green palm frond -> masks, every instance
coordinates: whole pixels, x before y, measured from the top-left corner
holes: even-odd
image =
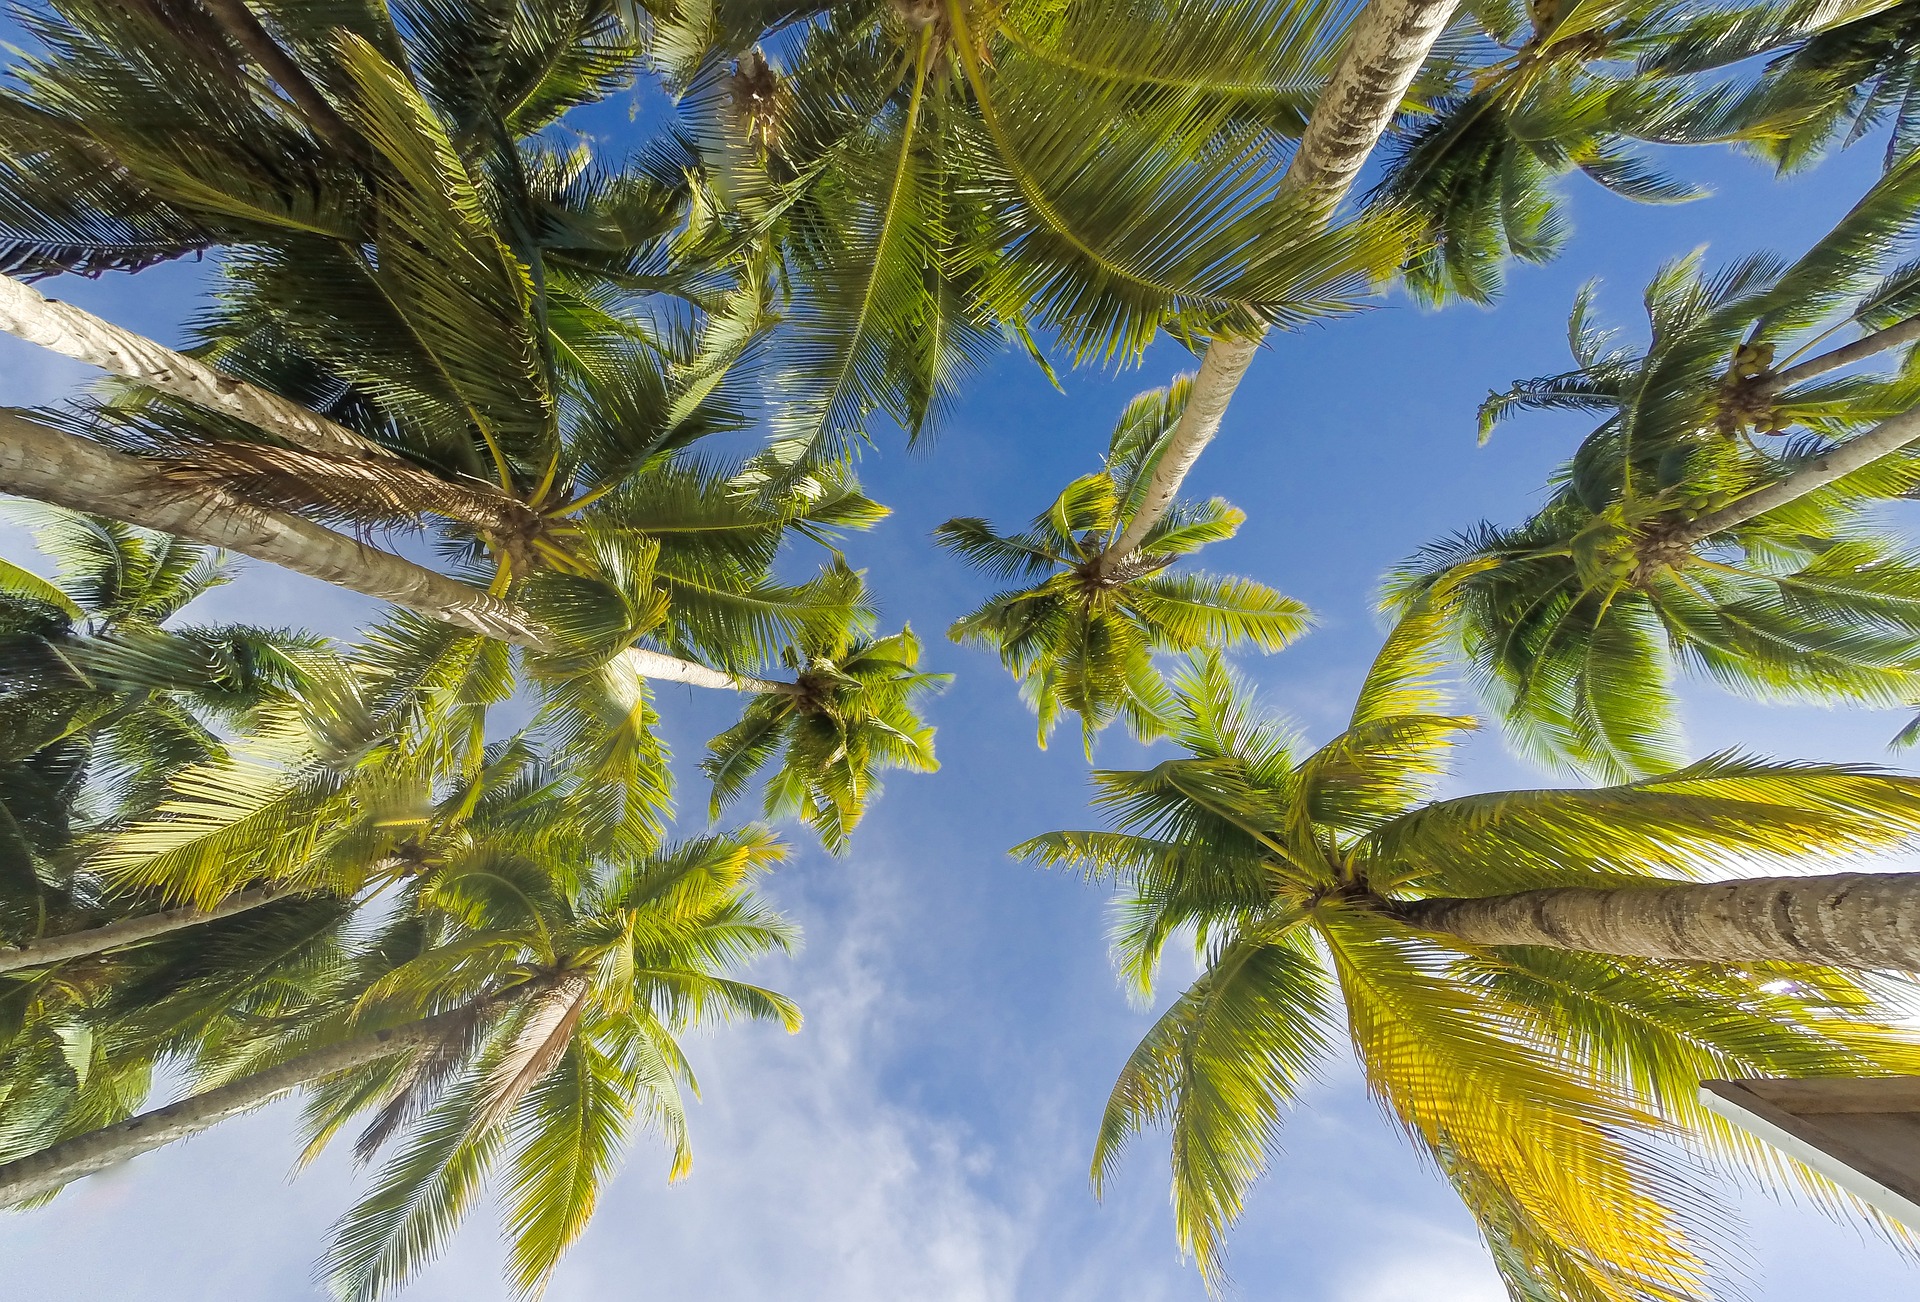
[[[1472,720],[1446,715],[1438,679],[1449,621],[1441,588],[1389,634],[1346,730],[1314,750],[1257,711],[1218,655],[1195,656],[1179,677],[1172,737],[1186,753],[1148,769],[1096,772],[1094,802],[1109,830],[1048,832],[1013,851],[1041,865],[1070,865],[1119,888],[1113,937],[1121,975],[1136,994],[1149,994],[1162,951],[1176,937],[1193,937],[1202,955],[1202,977],[1161,1016],[1120,1074],[1095,1147],[1095,1180],[1109,1179],[1122,1149],[1149,1125],[1170,1127],[1176,1234],[1217,1278],[1225,1236],[1268,1158],[1280,1120],[1341,1017],[1372,1095],[1466,1201],[1517,1298],[1700,1302],[1725,1266],[1724,1215],[1685,1150],[1779,1179],[1836,1210],[1853,1205],[1829,1185],[1704,1112],[1696,1082],[1714,1074],[1877,1074],[1909,1071],[1916,1040],[1889,1020],[1888,993],[1873,982],[1785,963],[1738,967],[1652,963],[1561,951],[1455,948],[1404,924],[1399,902],[1430,894],[1476,896],[1555,886],[1601,887],[1797,868],[1877,855],[1920,837],[1920,787],[1909,778],[1857,766],[1779,763],[1728,755],[1627,785],[1433,798],[1455,735]]]
[[[1273,1152],[1282,1118],[1331,1046],[1333,1010],[1324,972],[1316,961],[1279,938],[1255,933],[1224,944],[1208,958],[1206,971],[1156,1023],[1129,1058],[1108,1101],[1093,1158],[1093,1183],[1098,1194],[1108,1169],[1131,1138],[1147,1125],[1166,1124],[1172,1132],[1176,1231],[1182,1249],[1193,1253],[1209,1280],[1220,1277],[1223,1232],[1239,1218],[1247,1191]]]
[[[1853,368],[1836,377],[1792,372],[1839,329],[1876,329],[1883,296],[1897,303],[1904,281],[1899,260],[1914,241],[1920,169],[1910,160],[1893,168],[1824,236],[1791,264],[1756,254],[1709,274],[1698,253],[1664,266],[1647,289],[1648,341],[1630,350],[1593,325],[1591,289],[1578,296],[1568,332],[1579,370],[1519,383],[1483,406],[1481,427],[1523,409],[1585,409],[1602,419],[1557,474],[1550,501],[1518,528],[1484,525],[1424,549],[1390,583],[1389,604],[1403,610],[1418,600],[1447,615],[1455,645],[1520,746],[1547,762],[1571,761],[1612,779],[1667,770],[1683,759],[1675,686],[1683,669],[1708,674],[1729,690],[1760,699],[1899,705],[1915,698],[1920,631],[1910,604],[1919,594],[1910,547],[1869,530],[1869,504],[1910,493],[1920,464],[1903,450],[1716,534],[1694,536],[1691,522],[1791,474],[1843,440],[1911,407],[1920,396],[1904,363],[1892,376]],[[1770,449],[1756,437],[1799,431]]]
[[[684,1175],[690,1160],[682,1095],[694,1076],[674,1037],[698,1021],[767,1016],[796,1028],[799,1015],[784,997],[733,977],[733,969],[792,944],[792,929],[749,895],[752,881],[785,851],[764,829],[748,828],[637,856],[618,856],[566,865],[494,854],[442,872],[420,900],[420,922],[440,931],[429,944],[398,940],[368,970],[342,1035],[462,1000],[469,1013],[410,1063],[377,1063],[329,1083],[317,1094],[308,1119],[318,1145],[356,1113],[375,1113],[361,1156],[386,1145],[395,1149],[357,1205],[339,1221],[323,1267],[337,1294],[368,1299],[389,1295],[436,1254],[500,1167],[508,1284],[517,1296],[536,1296],[586,1224],[634,1126],[657,1129],[671,1150],[670,1179]],[[544,802],[545,817],[567,820],[564,803]],[[505,750],[496,761],[520,771]]]
[[[922,697],[944,686],[950,676],[919,670],[920,645],[910,630],[875,639],[846,628],[834,633],[811,635],[785,652],[795,677],[795,691],[760,696],[748,705],[739,723],[712,740],[701,768],[713,783],[711,810],[715,817],[770,764],[776,765],[765,786],[764,809],[769,817],[792,816],[815,828],[830,851],[841,852],[880,784],[878,775],[885,770],[936,771],[932,729],[920,715]]]

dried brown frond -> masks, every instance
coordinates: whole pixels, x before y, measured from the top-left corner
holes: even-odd
[[[535,541],[552,537],[563,528],[521,502],[480,481],[447,479],[399,458],[340,458],[263,443],[209,439],[195,446],[192,456],[166,459],[165,477],[184,486],[224,488],[250,501],[334,522],[386,526],[417,525],[425,516],[438,516],[468,528],[521,573],[538,567]]]
[[[727,82],[729,105],[735,122],[749,143],[757,143],[771,153],[779,151],[781,125],[791,94],[783,76],[773,67],[757,47],[735,63]]]
[[[558,1064],[586,1007],[591,981],[588,972],[576,969],[562,974],[541,994],[505,1055],[490,1074],[483,1088],[483,1096],[471,1122],[471,1131],[477,1134],[505,1119],[525,1094]]]

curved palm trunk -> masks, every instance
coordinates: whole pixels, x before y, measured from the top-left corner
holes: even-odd
[[[1773,374],[1766,379],[1764,387],[1768,392],[1775,392],[1842,368],[1887,350],[1920,340],[1920,315],[1868,334],[1848,344]]]
[[[461,581],[298,517],[253,505],[215,487],[189,486],[169,480],[153,465],[35,421],[15,411],[0,409],[0,491],[120,520],[252,557],[489,637],[534,650],[553,649],[552,637],[539,623],[515,607]],[[648,649],[631,648],[621,653],[621,662],[641,677],[721,690],[795,694],[798,686],[729,673]]]
[[[30,286],[0,275],[0,330],[68,357],[246,423],[282,438],[294,446],[323,455],[400,461],[385,448],[286,398],[223,374],[204,363],[65,303],[47,299]]]
[[[1627,957],[1732,964],[1781,961],[1850,968],[1920,971],[1920,873],[1849,873],[1820,876],[1746,879],[1611,889],[1557,888],[1484,898],[1440,898],[1387,904],[1393,916],[1417,928],[1478,946],[1533,945]]]
[[[0,1166],[0,1206],[10,1206],[49,1194],[73,1181],[120,1164],[172,1142],[191,1137],[227,1119],[255,1109],[292,1090],[393,1055],[426,1046],[463,1028],[501,997],[489,997],[425,1019],[369,1033],[297,1056],[283,1063],[120,1122],[91,1131]]]
[[[279,887],[261,887],[235,893],[208,909],[181,907],[123,919],[91,929],[39,939],[17,947],[0,946],[0,974],[85,957],[158,938],[185,929],[259,908],[290,893]]]
[[[631,647],[619,652],[618,661],[639,677],[705,688],[761,694],[802,695],[805,691],[797,683],[764,679],[717,669],[646,648]]]
[[[1324,221],[1330,218],[1399,108],[1403,95],[1458,5],[1458,0],[1372,0],[1352,25],[1342,57],[1316,105],[1281,184],[1281,195]],[[1149,479],[1140,504],[1123,533],[1104,549],[1096,564],[1103,575],[1138,550],[1151,530],[1172,504],[1185,477],[1220,427],[1225,411],[1258,350],[1265,332],[1257,336],[1215,339],[1206,350],[1187,405]]]
[[[258,507],[216,487],[189,487],[167,480],[155,465],[35,421],[15,411],[0,409],[0,491],[120,520],[249,556],[500,640],[537,648],[547,645],[548,633],[516,609],[469,585],[296,516]]]
[[[1688,523],[1685,528],[1666,541],[1676,552],[1802,497],[1920,439],[1920,406],[1890,418],[1863,434],[1847,439],[1778,481]]]
[[[350,152],[358,152],[359,137],[291,57],[280,47],[243,0],[203,0],[204,6],[231,38],[280,86],[315,133]]]

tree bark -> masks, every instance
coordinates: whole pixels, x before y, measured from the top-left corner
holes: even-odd
[[[31,287],[10,277],[0,277],[0,329],[66,356],[257,427],[309,452],[351,459],[378,458],[390,462],[401,462],[391,451],[284,397],[220,373],[206,364],[71,305],[46,298]]]
[[[257,1108],[290,1091],[398,1053],[422,1047],[458,1028],[495,999],[486,999],[421,1020],[373,1032],[301,1054],[278,1065],[128,1119],[55,1144],[39,1152],[0,1165],[0,1206],[11,1206],[51,1193],[71,1182],[125,1162],[167,1144],[195,1135],[225,1120]]]
[[[1372,0],[1351,27],[1341,59],[1315,107],[1279,188],[1282,201],[1300,205],[1322,222],[1329,220],[1398,110],[1404,94],[1458,5],[1458,0]],[[1103,550],[1095,565],[1103,576],[1138,551],[1150,531],[1171,506],[1186,475],[1218,431],[1230,401],[1264,339],[1265,332],[1252,336],[1213,339],[1204,354],[1187,406],[1152,473],[1139,507],[1120,535]]]
[[[1764,387],[1769,392],[1776,392],[1854,363],[1887,350],[1920,340],[1920,315],[1873,332],[1839,348],[1778,372],[1767,378]]]
[[[298,517],[259,507],[216,488],[187,489],[167,481],[155,465],[35,421],[15,411],[0,409],[0,491],[121,520],[248,556],[516,645],[548,650],[551,636],[522,612],[465,583]]]
[[[282,888],[268,886],[237,892],[207,910],[188,906],[131,917],[82,931],[36,939],[18,947],[0,945],[0,974],[89,956],[164,936],[184,929],[258,908],[290,894]]]
[[[1920,439],[1920,407],[1890,418],[1867,432],[1841,442],[1827,452],[1813,458],[1781,480],[1746,495],[1724,507],[1689,522],[1684,528],[1666,540],[1666,545],[1678,551],[1802,497]]]
[[[736,674],[645,648],[630,647],[620,653],[618,660],[639,677],[705,688],[760,694],[800,695],[804,690],[796,683],[761,679],[750,675]]]
[[[511,644],[535,650],[556,649],[548,631],[524,612],[456,579],[295,516],[259,507],[213,487],[188,488],[166,479],[156,466],[0,407],[0,491],[173,534],[273,564]],[[754,693],[799,694],[799,685],[727,672],[637,646],[621,652],[620,662],[640,677],[712,689]]]
[[[1729,964],[1792,962],[1847,968],[1920,971],[1920,873],[1848,873],[1819,876],[1744,879],[1611,889],[1546,889],[1486,898],[1439,898],[1388,904],[1393,916],[1422,930],[1481,946],[1534,945],[1628,957]]]
[[[242,0],[203,0],[204,6],[231,38],[282,88],[315,133],[355,155],[360,152],[360,138],[292,58],[281,47]]]

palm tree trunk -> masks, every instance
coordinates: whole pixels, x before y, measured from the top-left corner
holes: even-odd
[[[168,480],[156,465],[27,418],[18,412],[0,408],[0,491],[117,519],[246,555],[513,644],[545,649],[551,636],[522,612],[465,583],[298,517],[252,505],[216,487],[187,487]]]
[[[1727,964],[1794,962],[1836,967],[1920,971],[1920,873],[1846,873],[1820,876],[1746,879],[1610,889],[1553,888],[1478,899],[1439,898],[1387,904],[1391,915],[1422,930],[1481,946],[1533,945],[1619,956]]]
[[[174,932],[258,908],[290,894],[284,888],[269,886],[237,892],[210,908],[180,907],[123,919],[90,929],[33,940],[17,947],[0,945],[0,974],[85,957],[164,936]]]
[[[1342,57],[1314,110],[1281,183],[1281,196],[1324,221],[1329,220],[1398,110],[1406,90],[1456,9],[1459,0],[1371,0],[1350,29]],[[1136,552],[1174,501],[1183,480],[1218,431],[1227,407],[1265,337],[1261,335],[1214,339],[1205,352],[1188,403],[1150,477],[1138,508],[1119,537],[1104,549],[1095,566],[1103,575]]]
[[[0,277],[0,330],[105,371],[252,425],[307,451],[335,457],[400,460],[383,447],[277,394],[222,374],[203,363],[71,305],[46,298],[29,286],[10,277]]]
[[[1741,497],[1727,506],[1688,522],[1685,528],[1664,541],[1676,552],[1802,497],[1920,439],[1920,406],[1894,416],[1867,432],[1841,442],[1827,452],[1813,458],[1781,480]]]
[[[1778,372],[1767,378],[1764,386],[1768,392],[1775,392],[1852,364],[1879,353],[1920,339],[1920,315],[1868,334],[1848,344]]]
[[[0,492],[10,493],[176,535],[270,563],[476,633],[533,650],[555,649],[549,632],[519,609],[458,580],[299,517],[255,506],[215,487],[187,486],[170,480],[151,464],[0,407]],[[640,677],[713,689],[753,693],[799,694],[799,686],[720,670],[637,646],[621,652],[620,662]]]
[[[705,688],[757,694],[802,695],[805,691],[797,683],[763,679],[749,675],[728,672],[646,648],[630,647],[619,653],[618,660],[638,676],[643,678]]]
[[[281,87],[316,134],[351,153],[359,153],[359,137],[291,57],[277,43],[242,0],[202,0],[206,8],[228,35]]]
[[[430,1044],[458,1029],[501,997],[495,996],[417,1021],[364,1034],[296,1056],[280,1064],[117,1123],[90,1131],[0,1166],[0,1206],[11,1206],[49,1194],[73,1181],[123,1163],[165,1145],[197,1134],[227,1119],[255,1109],[292,1090],[385,1058]]]

